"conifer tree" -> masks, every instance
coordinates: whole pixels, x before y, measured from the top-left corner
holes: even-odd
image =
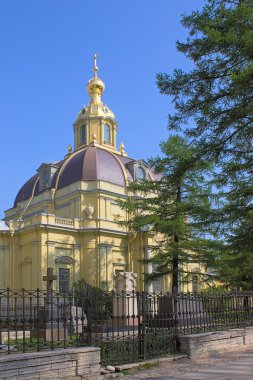
[[[253,235],[253,221],[252,210],[245,218],[241,219],[228,240],[226,245],[224,245],[222,250],[220,250],[219,255],[216,259],[216,265],[219,277],[223,285],[231,286],[243,290],[253,290],[253,262],[252,257]]]
[[[154,263],[156,270],[151,274],[145,274],[145,281],[151,281],[165,275],[172,275],[172,288],[177,291],[180,278],[187,280],[188,276],[187,264],[194,264],[193,266],[200,268],[199,264],[206,266],[212,258],[212,249],[214,242],[203,238],[204,234],[209,232],[209,226],[206,221],[210,211],[210,188],[205,177],[205,172],[210,168],[210,164],[203,160],[193,160],[196,150],[194,144],[188,144],[184,138],[174,135],[161,144],[162,155],[149,161],[158,176],[155,180],[148,179],[140,181],[136,181],[129,185],[129,191],[132,195],[128,200],[120,202],[121,207],[127,210],[129,214],[129,221],[120,223],[135,231],[148,231],[158,238],[152,248],[153,256],[148,259],[143,259],[144,263]],[[204,271],[199,270],[198,275],[203,275]]]
[[[224,241],[223,268],[231,266],[235,264],[243,266],[237,270],[245,274],[244,279],[250,278],[253,265],[253,243],[250,229],[246,228],[247,224],[252,227],[253,181],[253,5],[253,0],[207,0],[203,9],[182,18],[182,25],[189,30],[189,36],[185,42],[177,42],[177,49],[193,62],[192,69],[186,72],[177,68],[172,75],[164,74],[157,74],[157,81],[161,93],[170,95],[175,107],[175,113],[169,116],[169,130],[179,130],[191,139],[198,147],[199,155],[196,159],[212,160],[216,165],[213,187],[220,196],[220,201],[213,220],[213,225],[220,231],[220,235]],[[228,275],[227,281],[232,285],[242,286],[243,281],[236,281],[237,276]],[[247,256],[247,261],[252,263],[245,268],[243,261],[239,259],[242,254]],[[244,240],[247,244],[247,253],[241,243],[241,235],[244,230]],[[225,280],[225,271],[223,270],[223,280]]]

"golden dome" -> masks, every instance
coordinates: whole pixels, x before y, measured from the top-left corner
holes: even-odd
[[[91,98],[95,94],[99,94],[101,96],[103,92],[105,89],[105,85],[103,81],[97,77],[89,80],[87,87],[88,92]]]
[[[94,77],[93,78],[89,80],[87,87],[88,92],[93,102],[100,102],[101,100],[100,98],[103,93],[103,92],[105,89],[105,85],[103,81],[99,78],[98,79],[97,73],[98,69],[96,61],[97,60],[97,56],[95,53],[94,58],[94,65],[93,69],[94,73]]]

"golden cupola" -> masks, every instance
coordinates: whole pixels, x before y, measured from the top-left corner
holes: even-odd
[[[93,78],[89,80],[87,87],[88,92],[92,103],[102,103],[101,101],[101,97],[105,89],[105,85],[103,81],[97,76],[98,69],[96,61],[97,57],[97,56],[95,53],[94,60],[94,65],[93,69],[94,73],[94,77]]]
[[[75,122],[73,125],[75,136],[75,151],[91,144],[99,145],[111,151],[118,152],[116,145],[116,140],[117,124],[114,113],[109,108],[102,100],[102,96],[105,89],[105,84],[98,76],[97,56],[95,53],[94,60],[94,65],[93,69],[94,75],[89,81],[87,85],[87,89],[90,99],[88,106],[84,106],[79,113]]]

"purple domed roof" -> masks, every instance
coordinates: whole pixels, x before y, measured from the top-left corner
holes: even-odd
[[[89,146],[89,147],[74,154],[69,158],[64,166],[61,171],[57,188],[60,189],[65,187],[75,182],[82,180],[84,181],[101,180],[122,186],[125,186],[126,183],[124,173],[120,164],[115,155],[103,149],[93,146]]]
[[[37,174],[32,177],[22,186],[17,195],[14,202],[14,207],[19,203],[25,200],[26,200],[32,195],[34,187],[36,183],[37,179],[39,175]]]
[[[93,181],[100,180],[121,186],[126,186],[126,180],[133,181],[133,173],[130,169],[131,165],[136,163],[136,160],[113,153],[99,147],[93,146],[89,146],[75,152],[63,160],[53,164],[56,169],[50,187],[42,190],[39,189],[39,173],[38,173],[32,177],[22,186],[17,195],[14,204],[14,208],[19,203],[52,188],[55,188],[56,190],[64,188],[78,181]],[[151,178],[156,178],[151,169],[146,167],[147,172]]]
[[[64,160],[54,163],[58,168],[52,180],[51,187],[47,189],[39,190],[39,173],[30,178],[21,188],[18,193],[14,202],[14,208],[19,203],[30,198],[32,195],[36,196],[48,189],[52,188],[60,189],[78,181],[89,181],[100,180],[112,183],[117,185],[124,186],[126,185],[126,180],[122,167],[124,167],[130,182],[132,179],[131,175],[125,165],[126,163],[135,160],[123,157],[120,155],[111,153],[104,149],[93,146],[89,146],[79,151],[75,152],[69,157]],[[58,184],[56,188],[57,181],[58,179]]]

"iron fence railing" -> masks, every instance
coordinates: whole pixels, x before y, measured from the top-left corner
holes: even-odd
[[[163,355],[177,350],[180,335],[244,327],[253,325],[253,292],[200,293],[190,294],[131,292],[107,292],[87,286],[81,291],[62,292],[39,290],[14,290],[6,289],[0,290],[0,354],[7,353],[15,353],[48,350],[59,348],[86,346],[101,346],[101,360],[103,364],[115,364],[138,361]]]

